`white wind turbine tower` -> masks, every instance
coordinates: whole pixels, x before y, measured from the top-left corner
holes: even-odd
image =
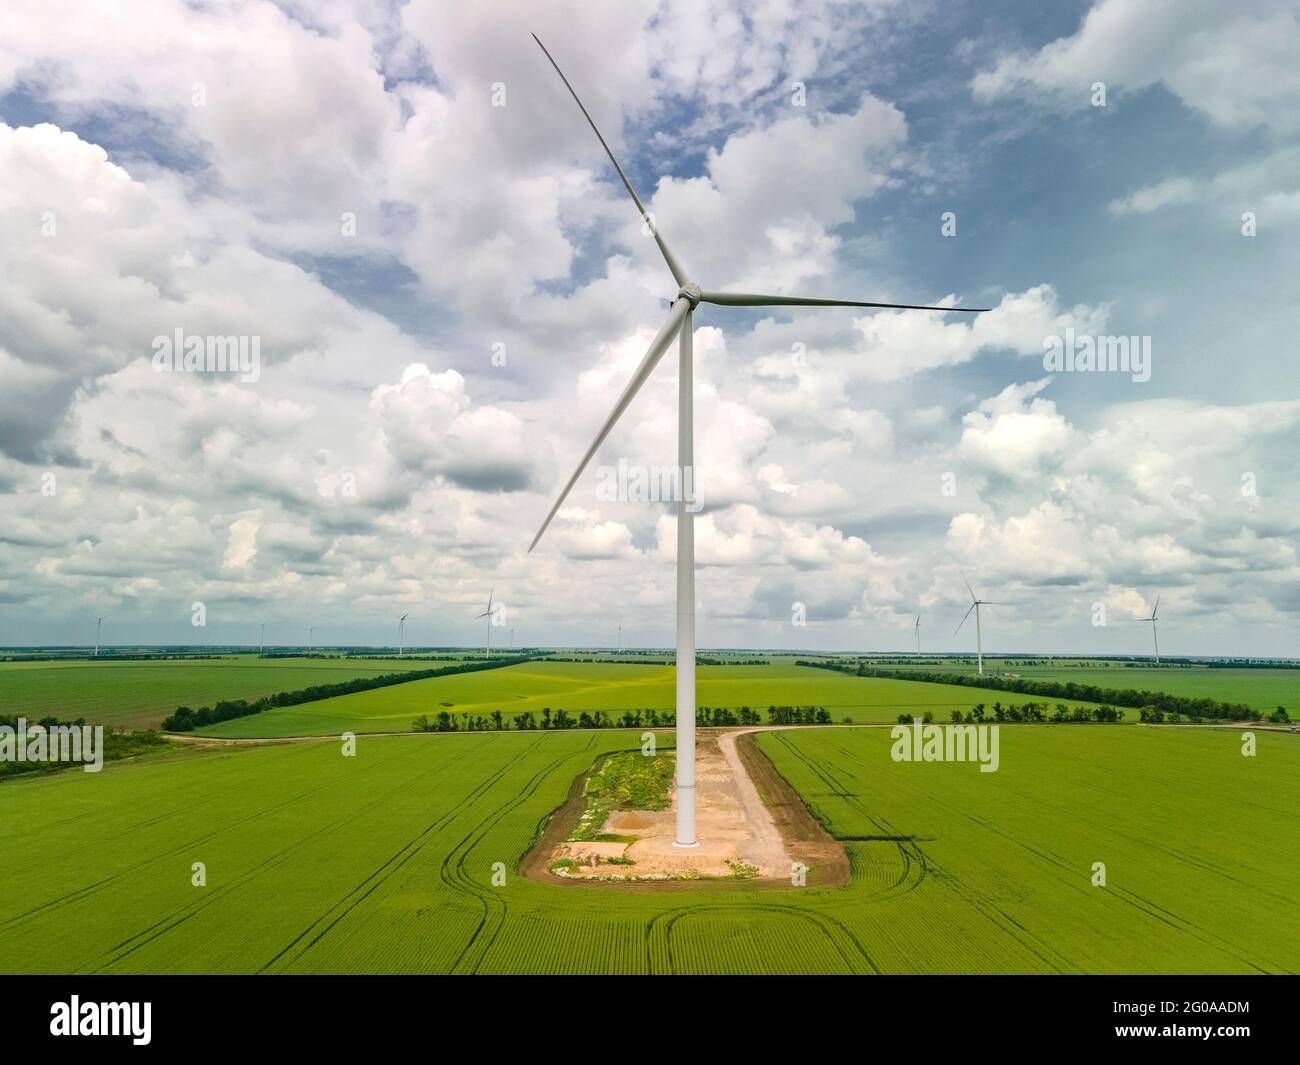
[[[632,377],[543,522],[529,549],[531,553],[583,471],[674,341],[678,340],[679,360],[678,397],[678,460],[681,487],[685,487],[688,474],[693,478],[693,312],[702,303],[731,307],[834,306],[948,311],[968,309],[706,290],[692,280],[668,247],[649,213],[569,82],[535,33],[533,36],[587,120],[658,247],[677,288],[669,314]],[[695,807],[695,610],[693,514],[687,507],[686,491],[679,491],[677,504],[676,677],[676,779],[677,817],[675,846],[697,847]]]
[[[962,621],[954,632],[954,636],[958,633],[973,610],[976,617],[978,674],[982,675],[983,671],[982,664],[982,638],[979,607],[983,605],[996,605],[1007,606],[1011,604],[986,601],[982,600],[977,597],[963,573],[962,578],[971,596],[972,605],[963,617]]]
[[[97,617],[97,627],[94,653],[94,657],[98,657],[100,648],[100,638],[102,626],[102,622],[106,617],[102,616]]]
[[[1150,622],[1152,625],[1152,630],[1155,653],[1155,664],[1159,665],[1160,661],[1157,630],[1158,614],[1158,608],[1160,595],[1158,594],[1150,617],[1138,619],[1141,622]]]
[[[915,621],[916,654],[919,656],[921,653],[921,644],[920,631],[921,615],[918,614]]]
[[[265,646],[265,630],[266,624],[264,621],[260,626],[260,641],[259,654],[264,654]]]
[[[620,654],[623,648],[622,637],[624,629],[622,616],[620,615],[618,627],[618,651]]]
[[[404,645],[404,624],[410,612],[408,612],[399,618],[399,632],[398,657],[402,656]]]
[[[480,619],[487,618],[487,635],[485,651],[485,657],[490,657],[492,618],[494,589],[490,589],[489,599],[487,604],[487,608],[484,613],[478,616]]]

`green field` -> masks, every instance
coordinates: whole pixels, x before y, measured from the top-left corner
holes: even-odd
[[[675,667],[664,666],[535,662],[491,671],[436,678],[284,708],[232,720],[198,730],[198,734],[227,737],[278,737],[410,730],[414,717],[442,712],[482,714],[500,709],[506,716],[527,711],[566,709],[571,714],[599,709],[608,712],[643,709],[673,710]],[[697,705],[736,707],[746,706],[765,711],[769,705],[824,705],[837,723],[846,718],[863,723],[894,722],[899,713],[932,714],[946,722],[952,709],[967,710],[977,702],[1015,704],[1031,701],[1031,697],[1000,693],[988,698],[985,693],[959,687],[883,679],[860,678],[784,662],[760,667],[706,666],[697,667]]]
[[[1239,735],[1227,731],[1076,726],[1003,727],[1000,771],[982,775],[970,764],[895,764],[888,759],[888,730],[827,728],[768,734],[760,742],[838,834],[916,836],[915,841],[849,841],[853,877],[848,887],[766,891],[744,881],[703,885],[685,891],[632,892],[606,886],[541,884],[520,878],[515,868],[547,816],[602,753],[629,746],[627,733],[443,735],[361,739],[356,758],[343,758],[336,742],[187,751],[3,785],[6,815],[0,822],[0,972],[592,972],[596,973],[1073,972],[1257,972],[1300,968],[1300,935],[1292,915],[1299,884],[1300,744],[1289,734],[1259,733],[1258,757],[1242,758]],[[1107,862],[1109,886],[1089,886],[1094,861]],[[191,887],[192,862],[206,863],[207,887]],[[506,884],[492,886],[493,863],[503,863]]]
[[[1293,712],[1300,711],[1300,670],[1215,668],[1194,665],[1130,666],[1099,660],[1081,660],[1076,663],[1039,665],[1019,665],[1018,660],[1008,663],[985,657],[985,672],[990,675],[1017,676],[1024,679],[1095,685],[1108,688],[1159,691],[1179,696],[1204,697],[1230,703],[1240,703],[1268,713],[1280,705]],[[976,675],[976,663],[972,660],[944,660],[939,664],[913,666],[892,662],[879,668],[904,671],[913,668],[938,672]]]
[[[951,951],[953,972],[968,969],[958,958],[978,949],[993,971],[1150,972],[1297,971],[1300,967],[1300,927],[1290,916],[1300,889],[1300,825],[1292,814],[1300,801],[1300,741],[1286,734],[1257,732],[1258,755],[1243,758],[1240,734],[1209,730],[1012,725],[1001,730],[1001,767],[986,775],[969,763],[895,763],[887,757],[891,739],[883,730],[829,730],[763,734],[758,743],[837,837],[914,836],[916,841],[848,843],[856,875],[901,853],[911,858],[910,907],[892,933],[932,966]],[[1094,861],[1106,865],[1107,887],[1093,887],[1090,878]]]
[[[84,717],[88,722],[123,728],[155,727],[181,704],[196,708],[222,700],[247,699],[360,677],[411,669],[436,668],[450,663],[387,660],[303,659],[260,659],[252,655],[215,660],[109,661],[92,660],[0,663],[0,714],[34,719],[50,715],[66,721]]]

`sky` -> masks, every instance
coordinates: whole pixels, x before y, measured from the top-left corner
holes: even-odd
[[[527,545],[663,322],[678,288],[585,121],[529,34],[536,31],[575,86],[688,274],[705,288],[989,308],[988,313],[701,307],[694,317],[697,640],[702,647],[913,650],[917,614],[925,651],[973,651],[964,575],[984,599],[985,650],[1147,654],[1147,616],[1159,595],[1161,651],[1171,655],[1300,655],[1300,389],[1295,242],[1300,236],[1300,5],[1282,0],[1063,0],[1047,5],[916,0],[624,0],[620,3],[136,0],[130,7],[49,0],[0,6],[0,645],[87,644],[103,615],[105,644],[225,644],[314,642],[392,644],[403,612],[408,645],[476,645],[489,593],[500,606],[493,644],[612,646],[673,644],[674,505],[621,490],[610,473],[676,463],[677,358],[665,357],[530,555]],[[167,361],[177,338],[244,338],[245,373]],[[1121,370],[1052,358],[1122,339],[1150,357]]]

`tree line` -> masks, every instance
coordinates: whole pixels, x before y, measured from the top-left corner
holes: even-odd
[[[671,665],[675,660],[666,652],[623,652],[624,657],[604,658],[548,656],[546,661],[585,664]],[[766,659],[728,659],[696,656],[696,665],[723,666],[765,666],[771,663]],[[658,656],[646,661],[639,661],[637,656],[652,655]]]
[[[1033,695],[1112,705],[1159,710],[1167,717],[1174,714],[1193,722],[1208,720],[1256,721],[1264,719],[1262,713],[1244,704],[1224,702],[1204,697],[1177,696],[1169,693],[1130,689],[1108,689],[1089,684],[1038,679],[993,677],[923,671],[874,669],[862,664],[857,665],[801,660],[795,664],[826,669],[867,677],[908,680],[983,688]]]
[[[411,723],[415,732],[504,731],[627,728],[673,728],[676,723],[675,711],[660,711],[652,708],[624,711],[619,717],[600,711],[583,711],[574,715],[563,709],[544,708],[540,713],[529,711],[507,716],[497,709],[485,715],[463,715],[440,711],[435,716],[421,715]],[[700,706],[696,712],[696,724],[701,727],[738,727],[764,724],[762,713],[747,706],[736,708]],[[767,708],[768,723],[775,725],[820,725],[833,723],[831,716],[824,706],[773,706]]]
[[[102,760],[111,762],[166,747],[168,741],[157,731],[146,730],[127,732],[117,732],[104,728]],[[82,763],[58,761],[19,761],[0,760],[0,778],[28,772],[53,772],[70,768],[82,769]],[[47,716],[35,721],[27,720],[26,727],[29,732],[35,723],[48,730],[58,727],[83,728],[87,723],[83,716],[71,721],[61,720],[54,716]],[[20,715],[0,715],[0,726],[7,726],[17,732]]]
[[[532,656],[517,657],[478,661],[426,670],[416,670],[384,674],[373,677],[362,677],[270,695],[250,702],[246,700],[226,700],[196,711],[186,706],[180,707],[162,722],[162,730],[170,732],[188,732],[200,727],[236,718],[257,714],[273,708],[290,706],[436,677],[504,667],[530,661]]]
[[[990,709],[980,702],[964,714],[960,709],[951,710],[950,719],[953,724],[1031,723],[1118,723],[1125,719],[1125,711],[1106,704],[1091,708],[1077,706],[1072,708],[1063,703],[1058,703],[1049,717],[1047,705],[1031,701],[1023,704],[1004,706],[996,701]],[[906,725],[912,722],[914,715],[903,713],[896,719]],[[922,718],[922,723],[932,723],[933,715],[927,711]]]

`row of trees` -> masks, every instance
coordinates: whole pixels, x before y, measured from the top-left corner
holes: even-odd
[[[960,711],[953,711],[952,720],[956,723],[1016,722],[1033,723],[1119,723],[1125,719],[1125,711],[1104,703],[1096,707],[1076,706],[1072,708],[1063,703],[1057,703],[1049,717],[1047,705],[1031,701],[1024,704],[1004,707],[996,701],[991,708],[991,717],[983,704],[977,704],[963,718]]]
[[[159,732],[146,730],[127,732],[116,732],[106,727],[103,734],[103,761],[111,761],[121,759],[164,747],[168,743]],[[28,772],[51,772],[71,768],[81,768],[82,763],[58,761],[21,762],[8,760],[0,760],[0,778]],[[35,722],[27,720],[26,727],[29,732],[35,723],[48,730],[58,727],[73,727],[80,728],[86,725],[85,717],[80,717],[71,721],[65,721],[51,715],[42,718]],[[18,731],[19,715],[0,715],[0,726],[7,726]]]
[[[859,676],[898,679],[974,687],[1136,708],[1153,707],[1168,715],[1176,713],[1191,722],[1227,720],[1240,721],[1264,720],[1260,712],[1244,704],[1228,703],[1203,697],[1176,696],[1168,693],[1129,689],[1119,690],[1078,683],[1036,679],[979,676],[923,671],[902,671],[871,668],[864,664],[857,665],[800,659],[797,664],[855,674]]]
[[[546,661],[587,664],[669,665],[674,662],[670,652],[630,652],[621,652],[621,657],[599,658],[549,655]],[[769,660],[757,658],[751,659],[714,658],[696,656],[696,665],[723,666],[765,666],[770,664]],[[648,661],[643,661],[638,659],[647,655],[654,656]]]
[[[1142,708],[1139,712],[1139,721],[1144,723],[1159,724],[1167,723],[1172,724],[1179,724],[1184,718],[1177,712],[1167,713],[1158,707],[1149,706]],[[1285,708],[1278,705],[1275,710],[1265,718],[1257,715],[1256,719],[1275,724],[1288,724],[1292,721]]]
[[[406,671],[370,677],[360,677],[267,696],[250,702],[245,700],[226,700],[196,711],[186,706],[180,707],[161,724],[164,731],[182,732],[236,718],[260,713],[273,708],[290,706],[435,677],[499,668],[531,660],[531,656],[518,656],[511,658],[476,661],[432,669]]]
[[[444,710],[433,716],[422,715],[413,721],[413,731],[422,732],[595,729],[616,728],[670,728],[676,725],[675,712],[650,709],[625,711],[617,718],[602,711],[582,711],[575,716],[563,709],[544,708],[539,715],[531,711],[511,715],[509,721],[499,709],[485,715],[457,715]],[[739,708],[715,707],[697,707],[696,724],[703,727],[738,727],[764,724],[760,711],[744,706]],[[776,725],[803,724],[832,724],[832,718],[824,706],[770,706],[767,710],[768,723]]]
[[[953,724],[1023,723],[1118,723],[1124,720],[1125,712],[1104,704],[1096,708],[1076,707],[1072,708],[1059,702],[1049,717],[1047,705],[1031,702],[1019,705],[1002,706],[1001,702],[996,702],[988,709],[982,702],[964,714],[960,709],[951,710],[950,719]],[[897,719],[899,723],[908,724],[913,722],[915,714],[900,713]],[[927,711],[921,718],[923,725],[933,722],[933,714]]]

